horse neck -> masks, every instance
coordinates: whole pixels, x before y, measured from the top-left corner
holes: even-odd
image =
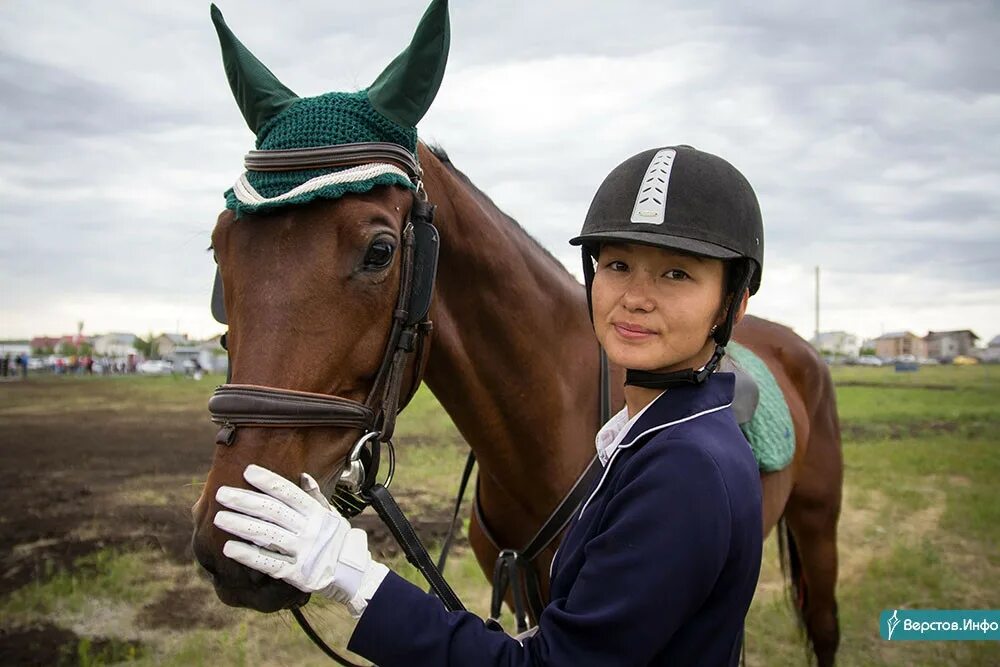
[[[542,522],[594,454],[593,437],[598,425],[598,349],[588,317],[585,295],[579,282],[480,193],[428,152],[421,156],[429,198],[437,205],[435,220],[442,240],[433,310],[434,335],[424,379],[476,455],[480,468],[480,494],[488,519],[491,503],[501,515],[516,507],[528,521],[507,529],[509,539],[523,539]]]

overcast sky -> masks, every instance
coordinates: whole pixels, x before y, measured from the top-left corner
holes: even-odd
[[[419,127],[420,138],[445,146],[455,164],[577,275],[579,256],[565,241],[578,232],[593,193],[607,172],[628,156],[648,148],[684,142],[725,157],[746,174],[760,199],[766,234],[764,281],[749,310],[811,336],[814,324],[814,267],[821,267],[821,328],[873,336],[890,330],[970,329],[987,341],[1000,331],[1000,7],[994,0],[933,2],[745,3],[697,0],[493,2],[456,0],[451,3],[452,51],[439,97]],[[228,89],[207,2],[7,2],[0,3],[0,339],[69,333],[83,319],[86,333],[186,331],[199,338],[221,332],[207,309],[214,264],[205,249],[216,217],[253,141]],[[418,0],[279,2],[218,1],[233,32],[299,96],[363,89],[407,43],[426,4]]]

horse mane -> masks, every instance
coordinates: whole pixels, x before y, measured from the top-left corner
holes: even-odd
[[[428,144],[429,149],[433,155],[445,165],[446,169],[462,181],[477,197],[528,239],[534,247],[538,249],[542,254],[566,273],[572,275],[564,265],[519,224],[517,220],[507,214],[486,194],[477,186],[460,170],[456,167],[443,147],[436,144]]]

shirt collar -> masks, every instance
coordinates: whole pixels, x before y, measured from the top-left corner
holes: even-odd
[[[629,420],[626,407],[611,418],[600,430],[595,439],[595,444],[600,461],[605,466],[617,447],[628,441],[629,436],[635,437],[658,425],[675,421],[732,402],[734,391],[734,374],[726,372],[714,372],[702,384],[681,385],[662,392]]]
[[[596,449],[602,465],[606,465],[613,452],[620,444],[631,428],[639,419],[666,391],[665,390],[629,419],[626,407],[612,417],[608,421],[599,431],[595,439]]]

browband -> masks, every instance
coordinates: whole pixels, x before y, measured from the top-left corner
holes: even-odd
[[[397,144],[386,142],[360,142],[356,143],[295,149],[277,150],[252,150],[245,155],[244,163],[246,170],[266,172],[304,170],[348,167],[376,162],[383,162],[392,164],[402,169],[415,181],[420,179],[422,171],[413,154],[405,148]]]

